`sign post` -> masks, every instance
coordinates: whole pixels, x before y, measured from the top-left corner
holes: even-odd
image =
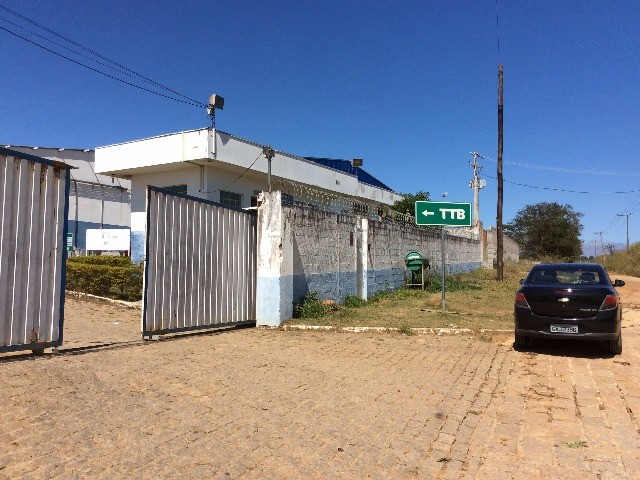
[[[446,267],[445,234],[445,226],[462,227],[472,227],[471,203],[416,201],[415,206],[415,217],[416,225],[423,226],[441,226],[441,258],[442,300],[442,311],[445,311],[446,292],[445,283],[446,279],[445,275]]]

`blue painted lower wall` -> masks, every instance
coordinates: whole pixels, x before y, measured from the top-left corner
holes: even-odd
[[[333,272],[320,274],[302,274],[296,275],[292,277],[293,303],[299,303],[302,298],[310,292],[316,292],[319,299],[330,299],[342,304],[347,295],[356,295],[356,272]],[[404,286],[404,275],[402,267],[394,269],[372,270],[367,271],[367,295],[370,296],[377,292],[394,290]],[[475,270],[481,267],[481,262],[470,262],[462,264],[447,265],[447,274],[461,273]],[[440,273],[434,271],[434,275]]]
[[[291,318],[293,313],[293,302],[291,296],[294,280],[292,276],[272,277],[262,276],[258,276],[256,280],[256,315],[257,325],[278,326],[281,324],[283,318]]]
[[[332,272],[334,273],[312,274],[301,274],[293,276],[293,303],[299,303],[301,298],[311,292],[317,292],[317,299],[330,299],[340,303],[344,302],[347,295],[355,295],[356,291],[356,276],[355,272]]]

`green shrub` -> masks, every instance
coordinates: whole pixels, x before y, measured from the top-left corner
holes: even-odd
[[[294,318],[317,318],[321,317],[327,313],[327,309],[317,298],[317,292],[309,292],[306,296],[301,299],[300,303],[294,306]]]
[[[121,256],[93,255],[92,256],[72,257],[68,259],[70,262],[93,265],[101,265],[119,267],[127,267],[132,265],[129,257]]]
[[[366,300],[364,300],[357,296],[351,295],[347,295],[344,301],[344,305],[345,307],[354,308],[358,308],[364,306],[368,303]]]
[[[127,257],[95,257],[79,257],[67,259],[66,289],[72,290],[95,295],[132,301],[136,301],[142,299],[143,268],[133,265]],[[87,260],[85,259],[111,259],[109,260]],[[112,259],[123,259],[117,261]]]

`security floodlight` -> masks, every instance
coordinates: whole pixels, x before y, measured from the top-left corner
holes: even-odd
[[[209,97],[209,103],[207,106],[207,110],[209,115],[211,115],[212,111],[215,109],[223,110],[224,106],[224,98],[219,95],[214,94]]]
[[[212,126],[215,130],[215,109],[223,110],[224,104],[224,98],[219,95],[213,94],[209,98],[209,102],[207,106],[206,105],[207,113],[212,121]]]

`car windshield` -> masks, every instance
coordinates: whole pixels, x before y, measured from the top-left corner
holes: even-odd
[[[605,284],[604,278],[597,269],[558,268],[554,266],[549,268],[539,268],[532,272],[529,279],[530,283],[539,284]]]

